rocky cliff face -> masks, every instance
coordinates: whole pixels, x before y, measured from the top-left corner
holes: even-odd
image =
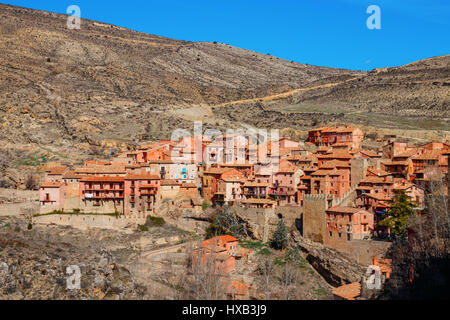
[[[291,238],[294,244],[298,246],[305,254],[307,260],[314,268],[327,282],[335,287],[354,282],[360,282],[366,270],[366,268],[344,254],[318,243],[310,241],[300,236],[297,232],[291,233]]]
[[[47,237],[39,238],[34,230],[28,230],[27,222],[20,219],[1,217],[0,225],[0,299],[141,299],[145,297],[145,289],[137,283],[129,271],[123,266],[118,264],[114,256],[106,249],[79,247],[67,242],[55,242]],[[80,272],[80,289],[69,289],[68,285],[77,283],[71,281],[72,271],[67,274],[67,266],[78,265]]]
[[[92,228],[88,230],[80,230],[65,226],[29,224],[29,219],[24,216],[0,216],[0,299],[139,299],[156,299],[160,298],[157,291],[151,293],[147,282],[148,274],[143,274],[136,271],[135,264],[141,253],[154,250],[171,244],[165,240],[170,239],[177,241],[189,239],[185,232],[168,225],[161,227],[152,227],[147,231],[138,231],[134,228],[120,231]],[[81,276],[80,289],[71,289],[67,284],[75,284],[72,272],[66,272],[69,266],[78,266]]]

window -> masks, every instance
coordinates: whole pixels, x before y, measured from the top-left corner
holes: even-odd
[[[329,234],[331,238],[332,236],[332,231],[329,231]]]

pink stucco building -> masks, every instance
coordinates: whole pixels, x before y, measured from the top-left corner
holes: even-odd
[[[40,186],[40,194],[39,198],[40,204],[40,213],[47,213],[51,212],[55,210],[61,210],[63,206],[64,202],[64,196],[65,184],[62,182],[49,181]]]

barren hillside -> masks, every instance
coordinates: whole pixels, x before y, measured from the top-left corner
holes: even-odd
[[[65,24],[68,16],[0,4],[0,118],[0,140],[2,151],[0,158],[0,170],[14,170],[26,166],[35,166],[44,160],[80,161],[89,157],[108,157],[137,143],[148,140],[168,137],[176,127],[192,128],[192,120],[200,119],[204,120],[204,128],[215,127],[259,126],[298,130],[305,130],[313,125],[338,121],[391,127],[390,121],[376,121],[373,113],[404,118],[407,126],[414,127],[419,116],[432,128],[448,130],[450,69],[448,56],[425,60],[402,67],[370,72],[355,71],[305,65],[219,43],[192,42],[175,40],[138,32],[98,22],[82,19],[81,30],[69,30]]]

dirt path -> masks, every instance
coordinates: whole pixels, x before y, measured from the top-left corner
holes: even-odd
[[[154,250],[147,251],[141,254],[140,257],[141,258],[149,258],[155,255],[163,253],[172,252],[173,252],[179,249],[194,243],[198,241],[199,240],[193,240],[191,241],[185,242],[183,243],[170,246],[164,247]]]
[[[355,80],[364,76],[365,75],[360,75],[362,76],[357,76],[340,82],[328,83],[312,87],[300,88],[273,95],[255,98],[238,100],[209,106],[213,108],[226,106],[234,104],[242,104],[255,102],[259,101],[263,101],[265,102],[289,97],[297,93],[301,92],[305,92],[322,88],[327,88],[334,87],[341,84]]]

